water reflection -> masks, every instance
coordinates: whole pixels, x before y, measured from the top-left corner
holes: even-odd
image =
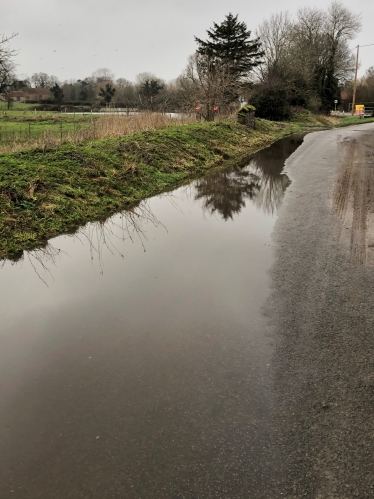
[[[297,135],[278,141],[268,148],[255,154],[244,168],[239,166],[234,166],[229,169],[213,174],[199,180],[194,184],[196,200],[201,199],[203,203],[203,208],[211,214],[218,212],[224,220],[233,219],[233,216],[239,214],[246,204],[246,199],[254,202],[258,208],[269,214],[274,214],[280,205],[286,188],[290,185],[290,181],[286,174],[282,173],[286,159],[292,154],[303,141],[303,135]]]
[[[203,199],[203,208],[211,214],[217,211],[222,216],[224,220],[232,219],[234,214],[238,214],[245,205],[245,198],[253,199],[260,189],[261,182],[259,177],[245,169],[238,167],[232,167],[230,169],[211,175],[196,182],[194,186],[196,190],[195,199]]]
[[[167,196],[157,196],[102,223],[88,224],[74,235],[56,237],[44,248],[26,254],[16,267],[6,265],[1,273],[0,384],[0,454],[0,498],[34,499],[38,497],[70,497],[108,497],[160,499],[183,497],[207,498],[274,497],[272,484],[283,480],[277,472],[282,450],[269,422],[278,401],[271,391],[274,384],[271,366],[273,342],[262,308],[269,293],[269,272],[274,253],[270,246],[275,220],[246,200],[253,189],[253,199],[259,199],[258,188],[246,184],[256,184],[254,157],[249,175],[240,175],[246,168],[233,170],[247,206],[229,224],[217,216],[203,216],[200,199],[195,202],[195,181]],[[38,281],[29,259],[49,287]],[[265,180],[259,168],[259,185],[263,190]],[[48,268],[56,279],[51,284]]]
[[[148,201],[146,200],[138,205],[115,215],[104,221],[91,222],[87,224],[77,232],[70,235],[65,235],[65,237],[73,238],[78,242],[87,247],[91,260],[97,259],[99,265],[101,275],[104,269],[103,255],[105,250],[113,255],[117,255],[124,258],[121,242],[129,239],[132,243],[136,240],[140,242],[144,252],[146,248],[147,235],[144,227],[148,223],[155,227],[163,226],[166,231],[166,228],[157,218],[151,209]],[[62,255],[70,256],[67,252],[55,246],[54,241],[60,240],[57,238],[46,242],[45,246],[28,251],[24,251],[18,259],[8,260],[3,260],[0,264],[0,269],[8,264],[11,265],[21,264],[25,261],[29,262],[39,279],[48,286],[46,279],[47,276],[53,279],[53,269]],[[162,197],[172,197],[166,194]]]
[[[290,182],[286,174],[282,173],[286,159],[292,154],[303,141],[303,135],[296,135],[281,140],[252,156],[245,166],[233,166],[220,172],[214,173],[191,183],[184,191],[188,198],[202,201],[204,210],[212,214],[218,212],[225,221],[239,214],[246,205],[248,199],[266,214],[274,214],[281,204],[284,193]],[[123,257],[125,246],[121,243],[126,240],[141,242],[142,249],[146,251],[147,234],[144,228],[148,222],[155,227],[161,226],[167,229],[151,209],[151,202],[146,200],[136,206],[115,215],[104,221],[89,223],[75,233],[63,237],[72,237],[87,248],[91,260],[98,260],[101,274],[103,271],[103,255],[105,250]],[[55,238],[45,244],[45,246],[31,251],[22,252],[19,258],[13,261],[7,260],[0,263],[0,269],[7,263],[13,265],[18,262],[28,261],[40,279],[46,283],[43,274],[53,278],[52,270],[61,256],[67,253],[54,245],[59,244],[60,238]],[[167,198],[173,207],[182,212],[184,202],[182,197],[180,207],[173,194],[165,193],[158,197]]]

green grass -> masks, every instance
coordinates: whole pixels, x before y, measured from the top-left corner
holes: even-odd
[[[326,128],[341,127],[360,124],[366,123],[374,121],[374,118],[368,118],[362,119],[358,117],[354,116],[344,117],[333,116],[319,115],[314,114],[309,111],[294,114],[291,119],[291,122],[299,124],[301,126],[309,128],[318,128],[322,127]]]
[[[96,117],[92,118],[91,114],[83,115],[79,115],[60,113],[43,112],[17,111],[0,111],[0,142],[7,142],[11,140],[26,140],[41,137],[47,132],[57,135],[63,134],[63,136],[72,133],[76,130],[89,126],[93,119],[97,119]]]
[[[13,102],[11,111],[9,112],[18,111],[23,111],[33,109],[39,105],[34,103],[33,103]],[[5,102],[0,102],[0,111],[4,111],[8,110],[8,104]]]
[[[340,122],[335,124],[335,127],[340,127],[352,125],[356,125],[366,123],[374,122],[374,118],[364,118],[364,119],[354,116],[350,116],[348,117],[340,118]]]
[[[0,258],[19,257],[23,250],[41,245],[49,238],[80,226],[86,222],[101,219],[129,205],[182,183],[191,177],[203,175],[210,170],[236,161],[268,145],[285,135],[300,130],[300,126],[296,124],[275,123],[258,119],[255,132],[238,123],[228,122],[206,123],[169,127],[165,129],[126,136],[120,139],[110,139],[74,144],[66,144],[50,150],[32,150],[0,155]]]

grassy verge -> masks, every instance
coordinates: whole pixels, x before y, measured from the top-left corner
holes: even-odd
[[[203,123],[169,127],[165,129],[143,132],[116,139],[107,139],[75,144],[70,143],[49,149],[37,149],[0,155],[0,258],[21,256],[22,250],[41,245],[49,238],[78,227],[88,221],[97,220],[140,200],[177,185],[194,176],[202,175],[209,170],[242,158],[301,128],[298,124],[275,123],[259,120],[255,131],[232,122]]]
[[[348,117],[340,118],[338,122],[333,126],[338,127],[342,127],[351,125],[355,125],[367,123],[374,122],[374,118],[364,118],[364,119],[354,116],[350,116]]]
[[[330,116],[314,114],[308,111],[306,111],[301,113],[297,113],[292,116],[291,122],[296,123],[303,127],[310,128],[328,128],[341,127],[361,124],[365,123],[374,122],[374,118],[367,118],[363,119],[359,117],[353,116],[342,117],[334,116]]]

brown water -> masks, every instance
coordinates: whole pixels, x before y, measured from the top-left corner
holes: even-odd
[[[290,181],[282,171],[286,159],[303,141],[297,136],[284,139],[254,156],[245,168],[234,167],[213,174],[169,193],[149,199],[131,212],[115,215],[104,224],[89,224],[73,236],[62,236],[51,240],[45,249],[25,254],[19,263],[4,262],[0,272],[1,325],[0,378],[0,497],[39,498],[228,498],[269,497],[268,488],[274,479],[279,457],[271,444],[269,417],[272,405],[270,368],[272,344],[261,309],[269,290],[268,270],[273,260],[271,235],[280,203]]]

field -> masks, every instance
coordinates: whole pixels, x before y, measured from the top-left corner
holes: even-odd
[[[82,115],[78,115],[52,112],[36,111],[18,108],[13,110],[0,110],[0,152],[7,152],[13,150],[13,146],[17,148],[22,144],[27,148],[29,143],[32,144],[37,139],[50,136],[57,137],[61,140],[65,137],[90,126],[94,118],[90,114]]]
[[[0,153],[8,153],[41,147],[43,148],[56,146],[65,143],[74,143],[91,140],[123,136],[145,130],[154,130],[174,125],[197,122],[195,116],[185,116],[178,118],[172,117],[158,113],[145,112],[134,115],[122,115],[115,113],[110,114],[49,112],[18,108],[13,110],[0,111]]]

